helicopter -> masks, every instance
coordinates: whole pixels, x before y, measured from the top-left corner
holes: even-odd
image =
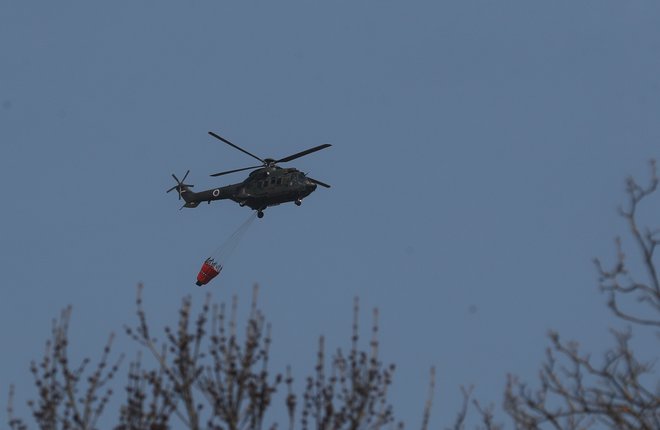
[[[310,177],[295,168],[282,168],[276,164],[285,163],[309,154],[331,146],[330,144],[324,144],[278,159],[266,158],[262,159],[215,133],[209,130],[210,135],[232,147],[260,161],[259,165],[215,173],[209,176],[215,177],[247,170],[253,170],[243,182],[197,192],[190,190],[194,185],[184,183],[190,171],[189,169],[180,181],[176,175],[171,174],[177,184],[165,192],[168,193],[175,190],[178,192],[179,200],[183,199],[186,203],[179,209],[188,208],[196,208],[200,203],[228,199],[238,203],[241,207],[246,206],[257,211],[258,218],[263,218],[265,208],[288,202],[294,202],[297,206],[301,205],[303,199],[315,191],[318,185],[330,189],[330,185]]]

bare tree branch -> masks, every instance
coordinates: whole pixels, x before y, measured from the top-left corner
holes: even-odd
[[[86,371],[91,360],[84,358],[78,367],[72,367],[68,354],[68,329],[72,310],[70,306],[62,311],[59,318],[53,321],[50,339],[46,343],[43,357],[39,363],[32,361],[30,368],[38,393],[38,399],[28,401],[34,420],[41,429],[72,429],[89,430],[96,429],[98,420],[102,414],[112,394],[112,390],[109,386],[120,366],[123,356],[119,357],[113,365],[108,365],[114,335],[110,336],[98,362],[91,373]],[[14,387],[10,391],[10,401],[8,407],[9,425],[13,430],[28,428],[23,421],[13,416],[13,407]]]
[[[660,281],[654,259],[656,249],[660,241],[658,231],[652,231],[648,228],[639,229],[637,216],[640,204],[657,190],[658,182],[655,161],[651,161],[651,178],[646,187],[642,187],[630,176],[626,181],[626,191],[628,198],[627,206],[618,210],[627,222],[630,233],[642,256],[642,263],[649,282],[638,282],[633,279],[627,264],[620,237],[616,239],[616,261],[612,268],[606,269],[598,258],[595,262],[599,275],[600,289],[609,295],[608,306],[619,317],[636,324],[660,327]],[[622,298],[635,296],[637,302],[645,305],[647,309],[624,310],[620,302]]]
[[[654,376],[652,365],[637,358],[630,344],[632,329],[621,331],[611,330],[616,345],[605,352],[601,360],[595,360],[588,354],[580,353],[577,342],[563,342],[555,331],[550,333],[551,346],[546,353],[546,358],[539,373],[540,388],[533,390],[513,376],[509,377],[505,393],[504,407],[513,420],[517,429],[536,429],[547,428],[571,430],[597,428],[649,430],[660,428],[660,385],[656,381],[654,389],[649,386]],[[659,242],[658,231],[639,228],[638,213],[640,204],[656,191],[658,183],[655,162],[651,162],[651,178],[647,186],[641,187],[632,177],[626,180],[627,206],[620,209],[620,213],[627,222],[631,236],[641,252],[641,264],[648,278],[648,282],[639,282],[634,279],[628,266],[621,239],[616,240],[616,261],[612,268],[606,269],[599,260],[594,260],[599,274],[600,289],[609,295],[608,305],[615,315],[642,328],[647,327],[660,327],[660,288],[654,258],[654,253]],[[634,295],[638,306],[634,306],[628,301],[624,311],[621,300]]]
[[[334,429],[379,429],[394,422],[393,410],[387,399],[387,391],[392,381],[394,365],[384,366],[378,359],[379,344],[378,339],[378,311],[374,310],[370,349],[368,353],[359,349],[359,329],[358,324],[359,302],[356,297],[354,304],[354,312],[353,333],[351,339],[351,348],[347,356],[339,348],[332,358],[329,378],[326,374],[326,358],[324,337],[320,337],[315,374],[308,378],[303,400],[302,421],[303,430],[310,428],[310,418],[314,420],[317,430]]]

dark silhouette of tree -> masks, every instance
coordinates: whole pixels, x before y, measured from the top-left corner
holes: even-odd
[[[326,357],[323,337],[320,337],[315,374],[307,379],[306,387],[303,395],[302,428],[331,429],[375,429],[380,428],[394,421],[392,407],[387,400],[387,390],[391,383],[395,365],[383,366],[378,357],[377,320],[378,314],[375,310],[369,352],[358,350],[358,303],[356,299],[354,306],[353,334],[351,340],[351,348],[347,355],[338,350],[331,359],[331,373],[329,378],[326,374]]]
[[[190,296],[183,298],[175,328],[165,327],[162,341],[152,334],[142,300],[143,287],[139,285],[136,303],[137,324],[125,327],[125,333],[139,345],[140,351],[129,365],[124,398],[118,416],[115,430],[163,430],[173,428],[203,429],[258,430],[266,426],[266,415],[273,405],[274,395],[280,387],[286,387],[283,405],[288,417],[288,428],[294,430],[298,421],[301,429],[378,429],[393,425],[395,418],[387,396],[394,372],[394,365],[384,365],[379,356],[377,309],[375,310],[370,343],[366,351],[359,346],[358,299],[354,305],[354,318],[350,347],[346,353],[339,349],[328,358],[322,336],[319,341],[316,366],[312,375],[307,378],[302,396],[295,395],[293,373],[288,367],[285,376],[269,371],[271,328],[257,304],[257,290],[255,286],[250,312],[243,333],[238,330],[236,297],[229,305],[212,303],[209,294],[196,316],[192,312],[193,304]],[[118,369],[121,359],[108,369],[112,338],[108,343],[93,371],[88,371],[90,360],[85,359],[79,367],[72,369],[67,357],[68,327],[71,311],[69,306],[54,323],[51,339],[47,342],[43,360],[31,366],[38,392],[38,399],[29,402],[36,425],[42,429],[95,429],[112,393],[109,386]],[[12,386],[8,411],[10,429],[16,430],[29,428],[24,421],[14,416]],[[427,429],[431,403],[430,396],[424,411],[422,428]],[[299,421],[295,411],[300,402]],[[277,423],[269,423],[271,429]]]
[[[505,392],[504,407],[518,429],[581,429],[598,428],[647,430],[660,429],[660,382],[652,373],[652,363],[641,360],[631,346],[632,326],[622,330],[611,330],[616,344],[605,352],[602,359],[595,359],[589,354],[580,351],[577,342],[564,342],[556,331],[549,334],[551,345],[547,350],[545,360],[539,372],[540,387],[534,390],[514,376],[509,376]],[[626,182],[627,205],[618,210],[627,223],[631,236],[641,255],[641,262],[635,262],[634,267],[641,267],[647,280],[641,281],[635,276],[624,252],[621,239],[616,238],[616,260],[610,269],[596,258],[595,263],[599,276],[600,291],[608,295],[608,305],[615,315],[633,325],[638,330],[660,328],[660,280],[658,276],[658,260],[655,252],[660,242],[660,230],[640,227],[638,214],[640,205],[656,191],[658,184],[655,162],[651,161],[651,177],[647,186],[641,186],[631,176]]]
[[[38,399],[27,402],[35,421],[40,429],[94,429],[112,394],[112,390],[109,386],[119,367],[122,356],[110,367],[109,358],[113,337],[110,337],[94,370],[89,370],[90,359],[84,359],[78,367],[73,367],[68,357],[68,330],[72,307],[67,307],[61,314],[59,318],[54,320],[50,339],[46,343],[43,357],[39,363],[32,361],[30,368],[38,393]],[[27,425],[20,419],[14,417],[12,403],[14,388],[10,387],[8,411],[9,425],[11,429],[27,429]]]

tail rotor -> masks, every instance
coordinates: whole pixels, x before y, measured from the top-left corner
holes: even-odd
[[[178,184],[174,186],[166,191],[166,193],[168,193],[174,190],[178,191],[178,198],[180,201],[182,197],[182,193],[186,192],[188,188],[191,188],[195,186],[190,184],[185,184],[184,182],[188,175],[190,171],[189,169],[184,176],[182,180],[179,180],[176,175],[172,174],[172,176],[177,183]]]

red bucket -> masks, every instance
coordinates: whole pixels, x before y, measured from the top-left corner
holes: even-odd
[[[216,262],[211,258],[207,258],[209,259],[205,260],[197,276],[196,285],[201,286],[206,284],[219,274],[222,269],[222,265]]]

